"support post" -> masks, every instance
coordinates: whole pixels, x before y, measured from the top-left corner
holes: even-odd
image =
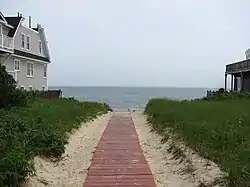
[[[233,86],[234,82],[233,84],[234,76],[235,75],[231,74],[231,90],[232,92],[234,88]]]
[[[225,83],[224,88],[226,92],[227,89],[227,74],[225,74]]]
[[[3,39],[4,41],[3,34],[1,34],[1,39],[2,37],[1,42],[1,47],[4,48],[4,43]]]
[[[234,91],[238,91],[238,80],[236,76],[234,76]]]
[[[2,27],[4,26],[0,25],[0,34],[1,40],[1,44],[0,44],[3,49],[3,33],[2,29],[3,31]]]
[[[241,91],[244,91],[244,79],[243,72],[241,72]]]

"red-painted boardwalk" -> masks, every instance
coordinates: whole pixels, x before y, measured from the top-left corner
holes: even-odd
[[[92,163],[83,187],[112,187],[116,186],[129,187],[135,186],[152,187],[156,187],[152,174],[146,161],[141,149],[133,122],[131,117],[125,117],[116,115],[112,117],[101,138],[93,157]]]

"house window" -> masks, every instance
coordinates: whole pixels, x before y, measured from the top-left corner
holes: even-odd
[[[27,66],[27,77],[33,77],[34,75],[34,64],[32,63],[27,63],[26,68]]]
[[[45,91],[45,86],[43,84],[42,89],[42,91]]]
[[[42,51],[42,43],[43,42],[39,41],[39,52],[41,55]]]
[[[25,35],[23,34],[21,34],[21,46],[24,50],[25,46]]]
[[[14,70],[16,71],[20,71],[20,60],[14,59]]]
[[[47,78],[47,65],[44,65],[44,78]]]
[[[33,89],[31,85],[29,87],[29,91],[33,91],[31,90]]]
[[[28,37],[27,35],[27,50],[30,50],[30,40],[31,40],[29,35]]]

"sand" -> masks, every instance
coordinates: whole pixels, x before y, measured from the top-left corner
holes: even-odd
[[[154,176],[155,181],[158,187],[195,187],[201,185],[202,183],[207,185],[211,187],[214,186],[219,186],[218,183],[225,174],[220,169],[216,164],[210,161],[200,157],[199,155],[186,146],[181,142],[175,143],[175,145],[181,149],[185,155],[185,159],[181,157],[175,160],[173,153],[168,150],[172,144],[171,138],[165,143],[161,143],[162,137],[157,134],[153,132],[150,132],[150,128],[147,123],[146,119],[141,112],[131,112],[132,117],[135,124],[136,129],[140,143],[146,159]]]
[[[117,110],[113,113],[126,116],[132,116],[138,136],[140,144],[155,180],[157,187],[198,187],[202,182],[210,187],[215,186],[219,186],[217,183],[221,177],[225,176],[218,166],[212,162],[201,157],[181,142],[175,142],[175,145],[181,149],[185,155],[185,158],[173,159],[174,155],[168,151],[169,147],[172,145],[171,138],[165,143],[161,143],[162,137],[155,133],[150,131],[150,128],[147,123],[146,119],[141,112],[128,112],[128,110]],[[93,154],[101,136],[110,118],[114,114],[109,112],[109,114],[102,116],[91,122],[84,124],[70,136],[69,143],[66,147],[66,151],[62,160],[57,163],[51,162],[38,157],[35,160],[36,176],[32,177],[25,186],[30,187],[41,187],[45,186],[56,187],[79,187],[83,185],[90,165]]]
[[[113,115],[110,113],[97,118],[93,121],[84,124],[70,136],[69,140],[69,144],[66,145],[66,150],[62,157],[63,159],[57,163],[52,162],[38,157],[34,159],[36,171],[36,176],[30,178],[28,182],[23,186],[32,187],[41,187],[45,186],[56,187],[78,187],[82,186],[85,180],[88,170],[90,166],[92,157],[96,147],[110,118]]]

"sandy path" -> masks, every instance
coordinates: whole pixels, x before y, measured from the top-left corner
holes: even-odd
[[[140,143],[144,153],[146,159],[154,176],[157,187],[194,187],[198,186],[203,183],[211,187],[216,185],[214,181],[216,181],[217,177],[221,177],[222,173],[218,167],[213,163],[200,157],[196,154],[190,150],[186,149],[183,151],[185,154],[185,160],[180,163],[180,159],[175,160],[173,157],[174,155],[167,150],[170,148],[170,142],[168,141],[162,145],[161,140],[162,138],[157,134],[153,132],[150,132],[150,128],[147,123],[145,118],[141,112],[132,112],[131,114],[134,122]]]
[[[82,125],[80,129],[76,130],[70,137],[68,146],[66,144],[66,150],[63,156],[63,159],[57,163],[53,163],[45,160],[38,157],[35,160],[36,176],[30,179],[25,186],[30,187],[41,187],[45,186],[56,187],[78,187],[82,186],[86,177],[91,161],[93,153],[106,126],[109,120],[113,113],[109,113],[98,118],[91,122]]]

